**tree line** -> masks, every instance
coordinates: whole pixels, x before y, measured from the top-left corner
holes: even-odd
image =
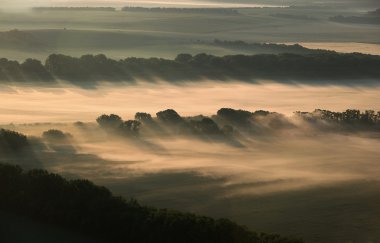
[[[235,145],[238,144],[235,136],[240,132],[257,134],[258,133],[272,133],[282,129],[295,128],[297,127],[292,117],[287,117],[279,113],[262,110],[258,110],[254,112],[229,108],[220,108],[216,114],[210,117],[200,115],[196,116],[184,117],[180,116],[175,110],[169,109],[157,112],[155,117],[148,113],[140,112],[136,113],[135,119],[125,121],[119,116],[115,114],[108,115],[104,114],[97,118],[97,122],[105,131],[115,135],[133,137],[137,138],[141,135],[149,135],[156,134],[163,135],[167,134],[188,135],[211,141],[226,141],[231,142],[235,140]],[[318,129],[331,131],[331,129],[338,131],[346,130],[357,131],[380,131],[380,111],[368,110],[362,112],[355,109],[349,109],[343,112],[335,112],[327,110],[317,109],[312,112],[295,112],[295,118],[300,118],[311,125]],[[318,121],[323,121],[329,127],[319,127]]]
[[[259,53],[265,51],[265,53],[272,54],[288,53],[299,54],[327,53],[334,51],[310,49],[302,46],[298,44],[294,44],[290,45],[291,44],[257,43],[250,43],[240,40],[232,41],[215,39],[211,44],[215,46],[220,46],[226,48],[240,50],[244,50],[251,51]],[[205,42],[199,41],[198,43],[208,44],[210,42]]]
[[[366,110],[362,112],[356,109],[348,109],[343,112],[335,112],[321,109],[317,109],[312,112],[295,112],[296,115],[301,117],[307,120],[323,120],[327,121],[341,124],[346,125],[354,125],[375,126],[380,126],[380,111],[377,112],[373,110]]]
[[[346,54],[331,52],[324,53],[300,54],[270,54],[214,56],[203,53],[195,55],[185,54],[180,54],[173,60],[158,58],[138,58],[134,57],[118,60],[108,58],[104,55],[86,55],[79,57],[74,57],[58,54],[50,55],[43,65],[39,60],[28,59],[22,63],[4,58],[0,59],[0,79],[4,82],[55,82],[60,79],[79,85],[95,84],[100,81],[117,82],[133,82],[137,80],[154,81],[158,79],[170,82],[193,81],[208,79],[213,80],[239,80],[249,82],[255,82],[261,79],[270,79],[286,83],[300,82],[304,83],[321,84],[331,83],[338,84],[365,84],[365,80],[378,80],[380,76],[380,56],[368,55],[356,53]]]

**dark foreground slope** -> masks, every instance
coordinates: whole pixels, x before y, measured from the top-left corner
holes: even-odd
[[[29,218],[3,212],[0,212],[0,242],[3,243],[66,243],[101,243],[99,241],[87,236],[84,236],[75,232],[45,223],[38,222]]]
[[[0,164],[0,210],[24,216],[50,224],[55,225],[108,242],[237,242],[241,243],[248,242],[301,242],[297,240],[289,240],[275,235],[259,234],[248,231],[245,227],[240,226],[226,219],[215,220],[211,218],[198,216],[169,210],[152,208],[141,206],[134,200],[127,201],[122,198],[113,196],[105,187],[96,186],[88,180],[67,180],[56,174],[51,174],[43,170],[33,170],[25,172],[20,167]]]

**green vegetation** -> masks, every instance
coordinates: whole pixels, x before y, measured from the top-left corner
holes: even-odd
[[[113,196],[106,188],[98,186],[86,180],[67,180],[56,174],[52,174],[42,170],[32,170],[24,172],[20,167],[0,164],[0,210],[30,217],[37,220],[62,227],[100,239],[106,242],[195,242],[231,242],[242,243],[246,242],[279,243],[301,242],[303,241],[283,238],[277,235],[259,234],[248,231],[245,227],[240,226],[226,219],[215,220],[211,218],[169,210],[141,206],[134,200],[126,200],[122,198]]]

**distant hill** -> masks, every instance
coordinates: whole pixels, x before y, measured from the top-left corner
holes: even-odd
[[[380,17],[380,8],[377,9],[373,11],[368,12],[368,15],[373,16],[375,16]]]
[[[376,9],[375,11],[371,11],[364,15],[360,16],[340,16],[342,15],[331,17],[330,20],[335,22],[346,23],[365,24],[376,24],[376,25],[380,24],[380,9]]]
[[[44,48],[46,44],[40,39],[35,35],[31,34],[31,33],[15,29],[8,31],[4,32],[0,32],[0,48],[3,49],[33,49],[37,51]]]
[[[199,40],[167,40],[159,37],[149,36],[140,36],[129,33],[103,32],[95,31],[74,30],[66,29],[42,30],[15,30],[0,32],[0,49],[21,50],[27,50],[33,52],[45,51],[44,52],[54,51],[57,49],[81,49],[92,48],[99,51],[106,49],[115,50],[123,50],[136,48],[143,48],[144,46],[155,45],[158,43],[163,46],[170,46],[170,44],[183,44],[181,41],[188,45],[196,45],[206,49],[211,49],[215,47],[222,47],[228,51],[245,53],[247,50],[249,53],[262,54],[295,53],[299,54],[314,53],[317,51],[302,47],[298,45],[288,45],[272,43],[251,43],[238,40],[234,41],[218,40],[213,41]]]

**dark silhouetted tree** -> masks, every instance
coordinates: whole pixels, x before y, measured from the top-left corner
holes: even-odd
[[[157,113],[156,114],[158,119],[163,122],[165,123],[174,124],[178,124],[183,122],[183,120],[182,118],[175,110],[171,109],[166,109],[168,110],[161,111]]]
[[[153,118],[152,117],[149,113],[139,112],[135,114],[135,120],[139,121],[143,123],[149,123],[153,122]]]
[[[107,115],[103,114],[96,119],[97,122],[102,128],[107,129],[116,129],[120,127],[122,125],[123,121],[121,117],[117,115],[113,114]]]

